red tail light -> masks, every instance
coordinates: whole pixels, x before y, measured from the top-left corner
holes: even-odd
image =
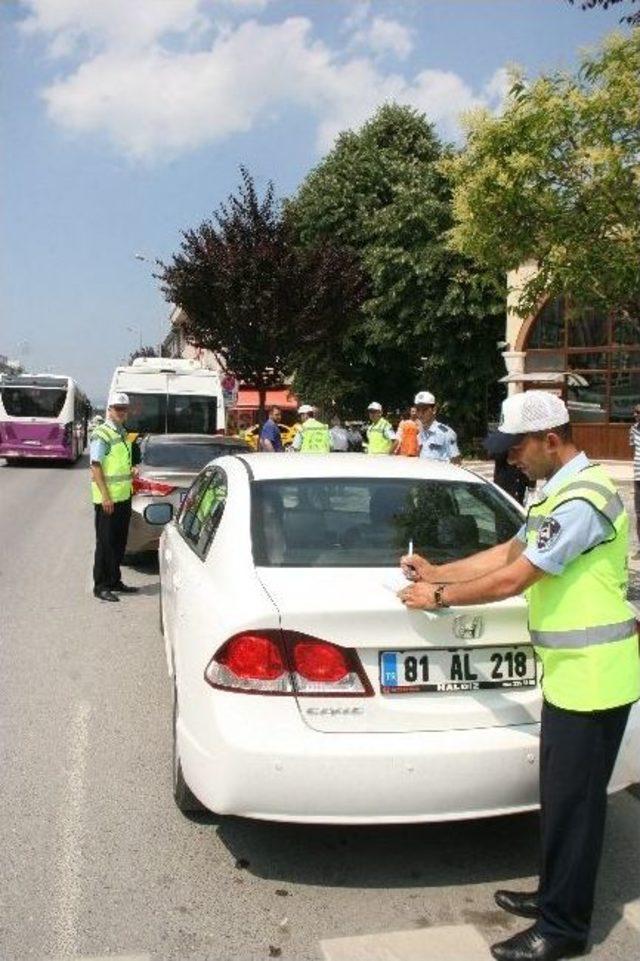
[[[335,682],[343,680],[351,672],[345,650],[325,642],[308,639],[303,639],[296,642],[293,647],[293,669],[306,680],[320,682]]]
[[[205,671],[205,680],[215,688],[253,693],[290,694],[292,690],[291,676],[287,666],[281,639],[281,632],[276,630],[264,630],[234,635],[222,645],[209,663]]]
[[[171,485],[165,482],[145,478],[134,471],[133,480],[133,494],[141,494],[149,496],[165,496],[172,493],[176,489],[175,485]]]
[[[218,662],[226,667],[238,677],[255,680],[267,680],[272,681],[282,676],[286,669],[280,648],[276,640],[268,636],[257,634],[242,634],[231,639],[225,646],[224,651],[218,656]]]
[[[214,688],[243,692],[303,696],[373,696],[373,690],[356,652],[322,640],[298,633],[266,629],[235,635],[223,644],[208,664],[205,673],[205,680]]]

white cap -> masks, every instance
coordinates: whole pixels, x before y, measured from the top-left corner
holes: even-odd
[[[436,402],[434,395],[430,392],[425,390],[426,391],[419,391],[416,395],[414,401],[414,405],[435,406]]]
[[[309,404],[302,404],[298,409],[298,414],[312,414],[314,411],[314,407]]]
[[[484,445],[491,454],[504,453],[521,440],[525,435],[539,431],[551,430],[569,422],[569,412],[561,398],[549,392],[536,390],[532,390],[510,396],[503,401],[501,421],[498,430],[488,435]]]
[[[382,411],[382,407],[380,403],[378,402],[372,401],[368,406],[367,410],[372,410],[381,412]]]
[[[110,407],[128,407],[130,403],[127,393],[115,391],[109,395],[107,406]]]

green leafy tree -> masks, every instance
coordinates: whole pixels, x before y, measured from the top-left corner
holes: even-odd
[[[362,282],[360,270],[353,257],[328,243],[300,249],[271,183],[261,199],[249,173],[242,168],[242,182],[237,193],[220,206],[211,219],[184,233],[180,249],[158,274],[166,299],[182,307],[187,315],[184,330],[191,343],[213,351],[241,382],[259,389],[260,407],[264,412],[266,389],[283,383],[304,343],[312,349],[323,341],[327,329],[344,322],[345,314],[357,303]]]
[[[623,3],[631,5],[635,4],[637,0],[568,0],[572,5],[576,5],[579,1],[582,10],[587,10],[599,7],[606,10],[613,6]],[[640,24],[640,11],[626,13],[622,16],[621,21],[634,25]]]
[[[567,293],[583,304],[628,306],[637,300],[640,282],[640,33],[637,29],[629,36],[611,35],[597,51],[584,54],[577,74],[553,73],[529,83],[515,74],[509,99],[501,117],[478,111],[467,119],[467,149],[447,160],[444,168],[453,180],[456,224],[451,236],[455,249],[476,258],[494,270],[505,271],[532,259],[538,262],[539,272],[525,286],[519,307],[523,314],[533,310],[542,296]]]
[[[141,346],[133,351],[129,356],[128,364],[132,364],[134,360],[141,357],[144,358],[152,358],[158,356],[156,349],[152,346],[148,345],[146,346]]]
[[[287,208],[303,245],[322,242],[328,238],[358,254],[368,285],[362,309],[351,315],[351,323],[340,327],[335,341],[323,344],[298,365],[296,378],[312,396],[330,387],[335,403],[350,412],[361,411],[372,398],[392,408],[408,404],[417,388],[427,387],[446,403],[445,415],[469,437],[483,428],[489,391],[504,369],[495,345],[504,328],[504,280],[496,274],[477,268],[467,256],[452,254],[445,239],[452,224],[450,185],[440,166],[444,151],[432,127],[423,116],[407,106],[386,105],[360,131],[343,133],[328,156],[311,172]],[[331,381],[324,380],[328,361]]]

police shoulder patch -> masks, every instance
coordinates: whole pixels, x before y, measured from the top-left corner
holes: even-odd
[[[553,516],[543,518],[541,525],[538,530],[537,541],[537,549],[542,550],[550,548],[556,542],[562,531],[561,525]]]

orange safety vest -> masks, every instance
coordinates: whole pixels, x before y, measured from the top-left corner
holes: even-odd
[[[415,421],[410,419],[401,421],[399,427],[400,441],[398,453],[402,455],[415,457],[418,456],[418,438],[419,428]]]

